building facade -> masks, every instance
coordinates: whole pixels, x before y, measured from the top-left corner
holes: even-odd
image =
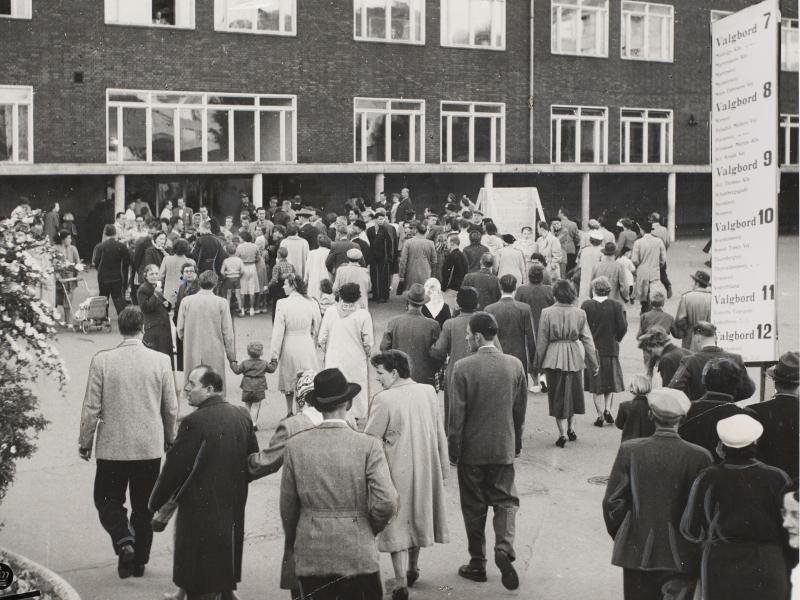
[[[752,3],[742,0],[675,0],[663,3],[602,0],[113,0],[87,3],[45,3],[38,0],[0,0],[0,41],[5,59],[0,71],[0,213],[7,213],[25,195],[35,206],[58,200],[81,220],[94,210],[117,211],[134,195],[141,194],[155,211],[167,200],[183,194],[190,205],[207,204],[218,214],[235,214],[242,192],[258,203],[273,195],[303,195],[304,201],[336,211],[347,197],[411,187],[417,206],[441,206],[448,192],[475,196],[483,186],[537,186],[547,214],[563,205],[576,215],[670,213],[672,225],[686,229],[710,223],[711,184],[709,148],[711,20]],[[796,3],[782,0],[781,134],[782,146],[781,218],[797,223],[798,48]]]

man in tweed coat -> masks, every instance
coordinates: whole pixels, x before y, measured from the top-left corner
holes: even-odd
[[[110,535],[114,550],[118,556],[118,573],[121,578],[142,576],[149,557],[152,540],[151,513],[146,505],[159,474],[162,452],[174,442],[177,411],[176,393],[169,358],[165,355],[142,345],[143,316],[137,307],[127,307],[120,313],[118,323],[124,341],[115,348],[98,352],[91,361],[81,418],[79,444],[80,458],[90,460],[96,431],[95,451],[97,466],[94,488],[94,500],[102,526]],[[127,490],[130,496],[131,510],[130,522],[124,504]]]

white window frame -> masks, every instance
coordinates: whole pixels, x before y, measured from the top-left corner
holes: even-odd
[[[781,47],[780,51],[781,63],[780,67],[782,71],[793,72],[798,72],[798,53],[800,50],[800,45],[798,41],[800,34],[798,31],[798,18],[781,18]],[[794,48],[791,48],[788,40],[790,36],[794,36]],[[787,59],[793,55],[795,62],[793,67],[789,64]]]
[[[420,99],[359,97],[355,97],[353,104],[353,123],[360,116],[358,125],[361,129],[361,149],[355,147],[358,137],[354,128],[353,135],[353,157],[354,163],[383,164],[389,163],[402,164],[416,164],[425,162],[425,101]],[[416,160],[404,161],[392,161],[391,154],[391,115],[410,115],[409,157],[419,156]],[[367,145],[366,126],[368,113],[385,114],[385,146],[384,155],[387,159],[383,161],[366,161],[367,151]],[[420,108],[416,110],[406,109],[395,109],[391,107],[391,102],[418,103]],[[386,107],[382,109],[376,108],[358,108],[358,101],[379,102],[384,102]],[[413,116],[420,116],[420,131],[418,137],[415,128],[415,120]],[[417,148],[417,139],[420,139],[421,147]],[[358,161],[359,151],[363,159]]]
[[[621,21],[620,53],[621,59],[670,63],[674,61],[674,7],[670,5],[632,0],[622,0]],[[664,40],[668,40],[667,57],[654,57],[649,55],[649,41],[650,31],[649,22],[651,18],[661,19],[662,49]],[[632,15],[643,16],[644,20],[643,55],[637,56],[632,54],[630,38],[631,30],[629,22]],[[667,21],[666,15],[650,15],[651,7],[668,8],[670,13]]]
[[[284,29],[284,19],[285,15],[282,3],[279,15],[279,22],[280,30],[262,30],[258,29],[258,0],[251,0],[250,4],[253,4],[251,18],[253,25],[253,29],[235,28],[230,27],[231,18],[230,13],[232,10],[229,5],[229,0],[214,0],[215,12],[215,30],[231,33],[295,37],[297,34],[297,0],[290,0],[291,8],[292,26],[291,30]]]
[[[779,157],[779,165],[796,165],[799,163],[789,161],[791,155],[790,150],[790,144],[792,133],[796,136],[800,136],[800,117],[796,114],[780,114],[779,135],[783,137],[784,143],[784,155]],[[798,145],[798,154],[800,154],[800,142]]]
[[[505,103],[485,102],[440,101],[440,162],[456,164],[476,163],[481,164],[505,164]],[[468,161],[453,161],[452,124],[452,117],[463,117],[469,119],[469,138]],[[491,158],[488,162],[475,160],[475,117],[491,118],[490,142],[491,146]],[[466,106],[468,110],[444,110],[447,104],[457,104]],[[491,106],[499,108],[500,112],[486,112],[475,109],[482,106]],[[500,157],[497,156],[498,136],[500,143]],[[447,157],[444,151],[445,140],[447,144]],[[446,126],[441,122],[446,120]]]
[[[175,163],[190,164],[206,163],[215,164],[250,164],[264,162],[275,164],[291,164],[297,162],[297,96],[282,94],[248,94],[221,92],[196,92],[188,91],[115,89],[106,89],[106,162],[115,164],[124,163],[169,164]],[[118,140],[118,155],[115,161],[111,159],[109,145],[109,110],[116,107],[146,109],[146,161],[127,161],[122,158],[124,136],[122,110],[116,110],[116,128]],[[202,123],[202,161],[180,161],[180,122],[179,113],[180,109],[200,110]],[[153,161],[152,148],[152,109],[174,111],[173,126],[174,161]],[[208,161],[208,114],[209,110],[228,110],[228,161]],[[254,161],[235,161],[234,111],[254,111]],[[265,112],[281,112],[280,127],[280,152],[282,159],[275,161],[261,161],[260,115]],[[198,103],[170,103],[154,102],[154,97],[167,94],[199,96],[202,100]],[[208,99],[216,96],[252,98],[254,103],[247,105],[229,104],[209,104]],[[146,94],[146,102],[110,101],[111,94]],[[291,105],[281,106],[260,105],[261,99],[274,99],[291,100]],[[292,131],[286,131],[286,117],[284,113],[292,113]],[[287,136],[291,136],[291,157],[286,157],[286,148]]]
[[[649,109],[622,107],[620,111],[620,164],[673,164],[673,111],[666,109]],[[642,162],[630,162],[630,123],[641,123],[643,127],[643,151]],[[656,123],[661,124],[662,137],[661,135],[660,154],[665,160],[651,163],[648,159],[649,125]],[[623,114],[628,111],[636,111],[642,113],[639,118]],[[660,118],[650,113],[668,113],[669,118]]]
[[[0,165],[16,163],[27,164],[34,162],[33,153],[34,149],[33,144],[33,90],[32,86],[9,85],[0,85],[0,105],[12,105],[12,156],[10,160],[6,161],[0,161]],[[19,137],[19,106],[27,106],[27,159],[20,160],[19,155],[20,144]],[[13,92],[15,96],[22,92],[27,92],[28,98],[24,100],[14,99],[10,96],[4,96],[5,91]]]
[[[608,118],[609,112],[608,107],[598,106],[551,105],[550,116],[550,148],[552,164],[608,164]],[[557,128],[555,141],[553,137],[553,121],[576,121],[575,148],[575,162],[562,162],[560,157],[561,153],[561,126]],[[582,121],[603,122],[602,134],[598,134],[598,129],[595,125],[595,154],[598,154],[597,150],[599,146],[600,160],[581,162],[581,125]],[[578,111],[575,115],[569,115],[553,114],[553,109],[568,109]],[[583,115],[583,110],[603,110],[603,116]],[[553,142],[556,142],[557,152],[553,157]]]
[[[152,18],[144,22],[130,21],[125,21],[117,19],[113,19],[109,16],[119,10],[113,8],[121,3],[142,2],[146,4],[145,13],[152,15],[152,0],[104,0],[104,21],[106,25],[124,26],[147,27],[166,29],[194,30],[196,21],[196,0],[185,0],[189,2],[189,15],[188,23],[182,24],[177,24],[177,18],[175,25],[153,23]]]
[[[607,0],[604,7],[599,7],[584,5],[584,0],[577,0],[577,4],[569,4],[556,0],[551,0],[551,53],[587,57],[607,58],[609,43],[609,4]],[[604,37],[601,50],[597,52],[581,52],[580,47],[580,41],[582,37],[582,23],[581,14],[585,12],[596,12],[604,14]],[[561,48],[561,36],[559,35],[562,9],[575,9],[577,13],[576,51],[565,50]],[[556,16],[556,24],[552,23],[554,15]]]
[[[28,20],[32,19],[32,0],[11,0],[11,14],[0,14],[0,19],[23,19]]]
[[[498,46],[492,45],[477,45],[474,43],[475,35],[472,25],[471,13],[472,9],[472,0],[440,0],[440,43],[442,47],[463,48],[486,50],[505,51],[506,47],[507,29],[506,23],[507,21],[506,0],[492,0],[492,15],[494,15],[494,7],[497,3],[502,6],[502,44]],[[449,3],[458,3],[462,8],[470,13],[470,43],[466,44],[461,44],[450,42],[449,27],[446,16],[449,14]],[[492,20],[492,29],[490,35],[490,40],[493,40],[495,36],[495,25],[494,18]]]
[[[391,37],[391,10],[392,0],[385,0],[384,13],[386,17],[385,38],[370,37],[364,34],[367,30],[367,11],[362,0],[353,0],[353,39],[357,41],[412,45],[425,45],[425,30],[426,4],[425,0],[409,0],[410,5],[409,26],[409,40],[395,39]],[[420,13],[420,31],[416,31],[416,26],[413,14],[416,8]],[[360,18],[362,35],[357,35],[357,22]],[[359,18],[358,11],[361,7],[361,14]]]

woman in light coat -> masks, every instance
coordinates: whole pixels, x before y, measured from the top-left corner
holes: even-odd
[[[378,549],[384,552],[390,552],[396,581],[392,598],[408,598],[406,585],[411,586],[419,577],[418,561],[420,548],[449,541],[445,503],[444,479],[448,476],[449,458],[446,439],[437,396],[433,386],[415,383],[410,377],[410,366],[408,356],[399,350],[389,350],[372,357],[371,362],[376,370],[377,379],[384,390],[374,397],[365,433],[383,440],[385,451],[393,481],[400,497],[398,514],[377,537]]]
[[[319,247],[309,252],[305,267],[305,277],[308,289],[309,296],[318,300],[321,296],[320,283],[322,280],[327,279],[333,282],[333,277],[326,267],[325,262],[330,252],[331,241],[326,235],[320,234],[317,238]]]

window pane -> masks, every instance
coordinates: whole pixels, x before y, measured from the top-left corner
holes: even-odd
[[[422,41],[423,27],[423,20],[422,13],[421,4],[425,0],[418,0],[413,3],[412,8],[415,35],[413,40],[418,42]]]
[[[183,162],[193,162],[202,161],[202,111],[198,109],[182,109],[179,111],[180,117],[180,160]]]
[[[262,111],[260,114],[260,161],[280,161],[280,112]]]
[[[599,53],[602,49],[597,46],[597,41],[603,26],[600,17],[601,13],[594,11],[584,11],[581,16],[582,26],[581,49],[582,53],[592,54]]]
[[[465,6],[460,2],[456,0],[449,0],[447,3],[447,15],[445,16],[447,25],[448,43],[455,44],[468,45],[470,41],[469,16],[469,10],[465,10]]]
[[[477,162],[491,162],[491,118],[474,118],[474,135],[475,139],[474,154],[474,160]]]
[[[162,104],[202,104],[202,96],[198,95],[170,94],[154,94],[151,101],[155,104],[161,103]]]
[[[359,99],[355,99],[355,106],[356,110],[360,109],[364,110],[372,108],[381,109],[386,109],[387,105],[387,102],[383,100]]]
[[[208,96],[208,104],[235,105],[255,105],[255,98],[244,96]]]
[[[393,101],[391,104],[391,109],[396,110],[414,111],[421,110],[422,106],[420,102],[414,102]]]
[[[291,107],[293,103],[292,98],[268,97],[262,97],[259,102],[261,106],[282,106]]]
[[[448,119],[446,116],[442,116],[441,121],[441,162],[448,162],[448,134],[447,123]]]
[[[667,58],[668,54],[664,51],[666,46],[664,42],[663,35],[662,26],[664,23],[664,19],[650,16],[648,27],[648,32],[649,36],[648,41],[648,58]]]
[[[360,114],[355,114],[354,117],[355,146],[355,159],[357,162],[361,162],[365,160],[365,156],[362,156],[361,145],[362,139],[361,116]]]
[[[475,105],[475,112],[490,113],[502,113],[502,107],[493,105]]]
[[[595,126],[595,122],[581,121],[581,153],[580,162],[595,162],[595,145],[594,140]]]
[[[146,109],[130,108],[124,107],[123,112],[123,160],[128,161],[146,161]]]
[[[648,123],[648,163],[659,163],[663,162],[660,147],[661,149],[662,128],[660,123]]]
[[[413,116],[415,127],[415,155],[410,159],[413,161],[422,161],[424,154],[424,144],[425,142],[423,134],[422,115],[415,115]]]
[[[442,105],[442,112],[469,112],[471,107],[467,104],[446,103]]]
[[[789,144],[789,163],[794,165],[798,164],[798,134],[800,131],[797,127],[793,127],[795,128],[790,129]]]
[[[576,122],[569,120],[563,120],[560,122],[561,126],[561,137],[560,160],[562,162],[576,162],[575,150],[576,138]]]
[[[391,161],[406,162],[410,160],[410,115],[391,115]]]
[[[493,46],[498,47],[503,47],[505,43],[505,1],[495,1],[493,4],[493,19],[492,23],[494,34]]]
[[[376,113],[368,113],[366,120],[366,130],[367,161],[382,162],[386,161],[385,143],[386,139],[385,120],[385,115]]]
[[[561,12],[561,19],[557,26],[558,28],[560,43],[560,51],[567,52],[577,52],[577,10],[570,8],[563,8]]]
[[[0,15],[6,15],[10,16],[12,14],[11,7],[11,0],[0,0]]]
[[[631,122],[629,129],[629,163],[642,163],[644,158],[644,127],[643,123],[637,122]]]
[[[174,136],[174,109],[158,109],[154,108],[152,111],[152,162],[174,162],[174,147],[175,143]]]
[[[367,37],[373,38],[386,39],[386,27],[385,0],[364,0],[367,16]]]
[[[147,93],[127,92],[115,92],[109,94],[109,101],[114,102],[114,101],[121,102],[147,102]]]
[[[392,0],[391,7],[391,38],[395,40],[410,40],[410,0]]]
[[[281,0],[281,9],[283,13],[283,31],[290,32],[294,32],[293,15],[293,7],[295,0]]]
[[[207,120],[207,143],[208,161],[217,162],[227,162],[229,159],[229,143],[228,134],[229,130],[227,110],[209,110]]]
[[[504,162],[503,147],[503,137],[504,133],[503,128],[504,119],[497,117],[499,118],[495,118],[496,126],[495,153],[495,162]]]
[[[630,46],[626,55],[633,57],[644,57],[644,31],[645,21],[644,16],[638,15],[631,15],[628,21],[630,28],[630,32],[629,36],[630,42]]]
[[[473,0],[471,6],[471,23],[474,34],[474,44],[477,46],[490,46],[492,41],[491,37],[492,25],[492,0]]]
[[[294,147],[294,125],[293,127],[294,114],[290,112],[284,112],[285,126],[285,144],[286,150],[284,160],[289,161],[293,161],[295,152]]]
[[[154,24],[167,25],[176,25],[176,13],[175,0],[152,0],[152,21]]]
[[[234,161],[241,162],[251,162],[255,160],[255,113],[252,111],[234,111]]]
[[[118,152],[119,144],[119,139],[117,129],[117,108],[110,107],[107,114],[108,124],[108,161],[119,161],[119,156]]]
[[[469,162],[469,117],[454,117],[452,119],[452,160],[455,162]]]
[[[228,19],[228,27],[234,29],[254,29],[254,22],[255,12],[252,7],[252,2],[249,0],[223,0],[227,3],[228,11],[227,15]]]
[[[259,0],[258,7],[258,22],[257,27],[259,30],[272,31],[280,31],[280,0]]]
[[[13,157],[13,125],[12,121],[13,105],[0,105],[0,161],[10,161]]]

